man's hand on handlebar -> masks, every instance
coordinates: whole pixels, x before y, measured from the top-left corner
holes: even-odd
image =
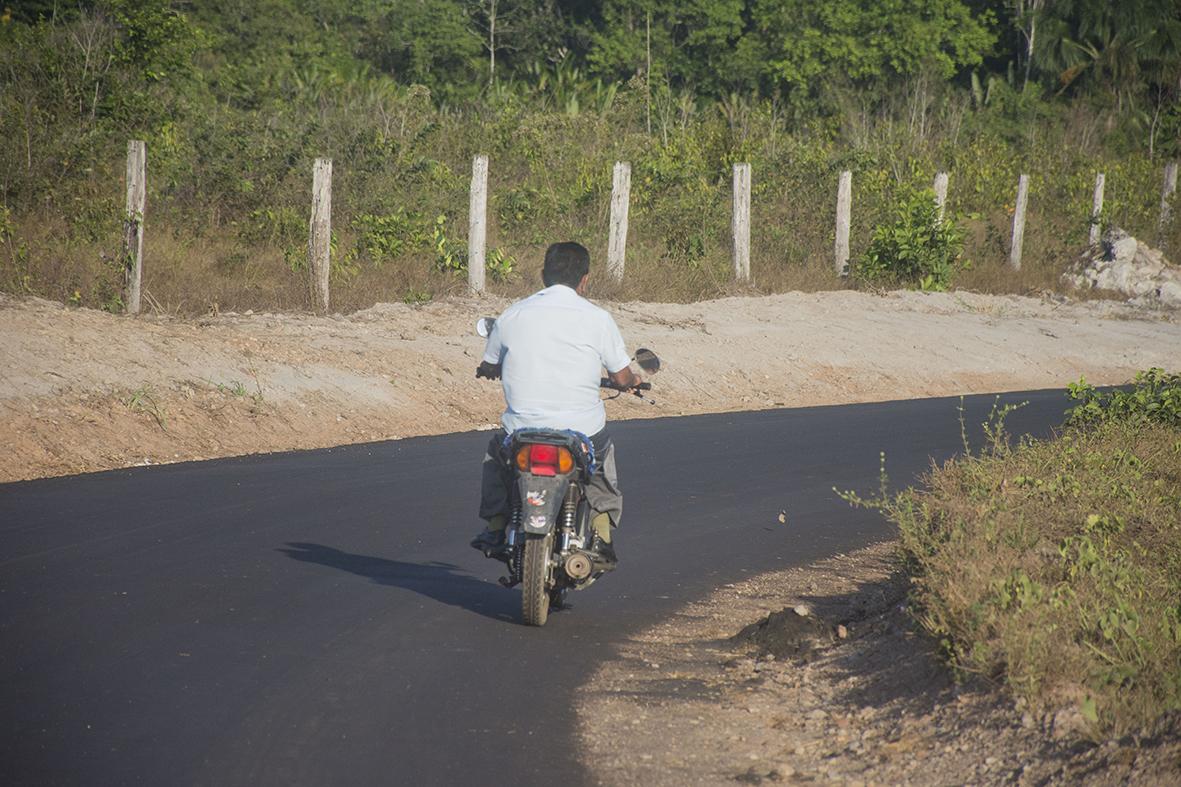
[[[642,391],[651,390],[651,384],[644,381],[640,375],[632,372],[630,368],[626,367],[621,370],[601,379],[600,386],[622,392],[629,391],[642,398]]]
[[[476,378],[500,379],[501,375],[501,364],[493,364],[482,360],[476,370]]]

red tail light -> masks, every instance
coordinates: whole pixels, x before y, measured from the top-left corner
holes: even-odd
[[[533,474],[537,475],[552,476],[557,474],[558,466],[558,457],[559,451],[557,446],[536,444],[530,446],[530,469]]]
[[[574,458],[569,449],[559,446],[539,444],[529,444],[521,447],[515,458],[516,465],[521,472],[530,472],[536,475],[549,476],[568,473],[574,469]]]

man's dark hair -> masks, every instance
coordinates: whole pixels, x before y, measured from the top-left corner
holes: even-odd
[[[588,250],[577,242],[562,242],[553,244],[546,251],[542,273],[543,283],[548,287],[559,284],[565,285],[571,288],[576,288],[584,276],[589,272],[590,258]]]

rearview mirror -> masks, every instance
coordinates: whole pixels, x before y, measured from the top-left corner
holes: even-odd
[[[495,323],[495,318],[491,317],[481,317],[476,324],[476,331],[479,336],[486,339],[490,334]]]
[[[646,348],[638,348],[634,359],[643,371],[650,374],[658,372],[661,367],[661,362],[654,352]]]

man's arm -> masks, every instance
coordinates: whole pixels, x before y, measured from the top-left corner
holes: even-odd
[[[641,382],[640,377],[632,372],[630,366],[630,357],[617,325],[607,313],[603,312],[605,319],[604,331],[600,353],[609,378],[613,386],[622,390],[627,390],[633,388]]]
[[[632,372],[629,366],[626,366],[620,370],[609,374],[609,378],[614,386],[622,390],[632,389],[642,381],[640,376]]]
[[[476,378],[501,379],[504,349],[500,334],[501,323],[498,319],[493,325],[486,342],[485,350],[476,371]]]

